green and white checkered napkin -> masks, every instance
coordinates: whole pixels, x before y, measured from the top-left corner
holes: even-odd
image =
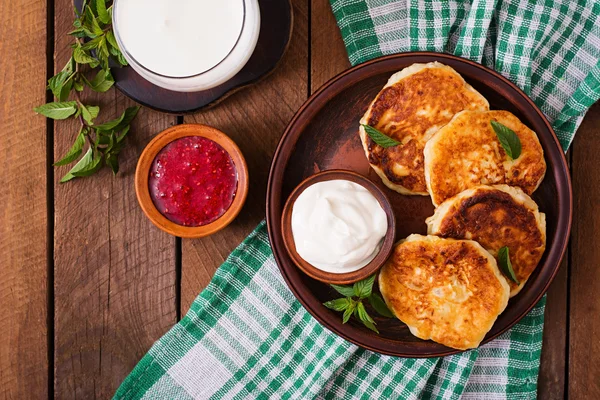
[[[251,398],[338,399],[505,398],[535,398],[543,329],[544,299],[527,316],[507,333],[479,349],[440,359],[404,359],[379,355],[353,345],[326,330],[307,313],[286,286],[274,261],[263,222],[232,254],[218,270],[209,286],[196,299],[187,315],[151,348],[118,390],[115,399],[198,399],[213,398],[242,399]],[[427,1],[331,0],[333,10],[341,29],[351,62],[356,64],[381,55],[406,51],[423,50],[453,53],[482,63],[497,70],[524,89],[542,109],[552,122],[564,148],[568,147],[586,111],[600,96],[600,1],[454,0]]]

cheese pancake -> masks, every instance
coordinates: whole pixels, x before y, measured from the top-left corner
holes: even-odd
[[[393,75],[371,104],[361,120],[361,124],[369,125],[398,141],[401,145],[385,148],[378,145],[367,135],[362,125],[359,129],[361,139],[368,160],[372,167],[381,178],[386,186],[402,194],[428,195],[423,169],[423,148],[432,135],[449,122],[457,112],[464,110],[489,110],[488,101],[474,89],[452,68],[437,62],[426,64],[414,64]]]
[[[480,186],[469,189],[447,200],[437,208],[434,215],[426,220],[429,234],[458,239],[471,239],[476,241],[496,257],[501,247],[508,246],[511,263],[519,284],[507,279],[511,290],[511,297],[518,293],[538,264],[545,250],[546,244],[546,227],[545,214],[539,212],[537,204],[519,188],[502,185]]]
[[[408,326],[412,334],[422,339],[429,339],[449,347],[462,350],[477,347],[491,328],[498,316],[506,308],[510,291],[507,282],[502,276],[492,255],[475,241],[447,239],[431,236],[412,235],[397,244],[392,255],[379,273],[379,288],[386,303],[396,316]]]
[[[433,204],[437,206],[447,199],[471,187],[479,185],[505,184],[522,188],[529,196],[535,191],[543,179],[546,171],[546,165],[542,148],[536,134],[511,113],[507,111],[465,111],[458,114],[427,143],[424,149],[426,182]],[[507,155],[491,125],[491,121],[496,121],[513,130],[520,140],[522,148],[520,156],[514,161]]]

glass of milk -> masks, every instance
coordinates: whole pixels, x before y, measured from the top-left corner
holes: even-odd
[[[260,12],[257,0],[114,0],[113,25],[115,36],[124,56],[133,69],[146,79],[156,85],[173,91],[188,92],[207,90],[223,83],[230,79],[242,69],[252,54],[258,39],[260,27]]]

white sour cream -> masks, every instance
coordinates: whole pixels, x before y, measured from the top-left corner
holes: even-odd
[[[330,180],[316,183],[310,186],[299,195],[293,206],[291,225],[297,253],[310,264],[324,271],[334,273],[345,273],[355,271],[367,265],[378,254],[388,227],[386,214],[376,198],[364,186],[345,180]]]

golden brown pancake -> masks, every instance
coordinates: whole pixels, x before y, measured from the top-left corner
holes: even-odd
[[[539,212],[537,204],[519,188],[502,185],[480,186],[469,189],[447,200],[436,209],[435,214],[427,219],[428,234],[459,239],[471,239],[476,241],[496,257],[501,247],[508,246],[511,263],[520,285],[507,278],[511,291],[511,297],[518,293],[538,264],[545,250],[546,242],[546,227],[545,214]]]
[[[477,347],[491,328],[497,317],[506,307],[509,296],[509,287],[498,269],[495,258],[476,242],[468,240],[445,239],[433,236],[410,235],[408,238],[398,243],[392,255],[379,273],[379,287],[385,302],[398,318],[406,324],[414,335],[425,340],[430,339],[446,346],[462,350]]]
[[[468,84],[464,80],[454,69],[437,62],[425,64],[414,64],[393,75],[371,104],[361,120],[361,124],[373,126],[385,134],[399,141],[402,145],[386,148],[377,145],[360,126],[360,135],[366,155],[371,165],[387,186],[402,194],[428,195],[423,169],[423,151],[425,144],[440,128],[448,123],[456,113],[465,110],[489,110],[488,101]]]
[[[546,171],[546,165],[542,148],[536,134],[511,113],[507,111],[465,111],[458,114],[427,143],[424,150],[425,162],[425,174],[427,185],[433,204],[437,206],[447,199],[473,186],[482,185],[505,184],[522,188],[529,196],[535,191],[543,179]],[[521,155],[513,161],[505,152],[491,125],[491,121],[497,121],[513,130],[520,140],[522,148]]]

